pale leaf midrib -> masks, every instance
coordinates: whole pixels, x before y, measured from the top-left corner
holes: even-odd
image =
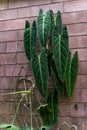
[[[45,18],[43,16],[43,24],[42,28],[43,40],[43,46],[44,44],[44,24]]]
[[[41,68],[41,57],[40,59],[41,55],[38,55],[38,59],[40,71],[41,80],[42,82],[41,81],[42,85],[43,91],[44,92],[43,79]]]
[[[70,91],[71,84],[70,80],[71,82],[71,70],[72,58],[70,61],[69,73],[69,87],[70,93],[71,95],[71,89]]]

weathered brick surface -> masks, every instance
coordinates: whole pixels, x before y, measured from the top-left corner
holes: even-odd
[[[78,75],[76,83],[76,88],[81,88],[82,89],[87,88],[87,75]]]
[[[0,32],[0,42],[15,41],[17,40],[17,31],[8,31],[6,32],[5,30],[4,32]]]
[[[84,88],[82,91],[82,102],[86,102],[87,104],[87,85],[85,90]],[[86,112],[86,114],[87,114],[87,113]]]
[[[85,76],[86,74],[87,76],[87,61],[82,61],[84,62],[79,62],[79,74],[81,74]]]
[[[0,53],[5,53],[6,51],[6,43],[0,43]]]
[[[72,12],[84,10],[87,10],[87,1],[86,0],[82,1],[84,0],[77,0],[73,1],[74,0],[67,2],[64,3],[64,11],[67,12]]]
[[[15,54],[0,54],[0,65],[13,64],[15,64],[16,63]]]
[[[20,64],[24,63],[28,63],[28,61],[26,57],[25,53],[17,53],[17,63]]]
[[[47,1],[41,0],[36,0],[38,1],[30,0],[29,3],[30,6],[40,5],[44,5],[52,3],[51,2],[51,0],[45,0]]]
[[[73,24],[73,23],[77,23],[77,14],[76,13],[64,13],[64,14],[62,14],[62,19],[64,24]],[[69,19],[68,18],[69,18]],[[67,19],[68,19],[68,20]]]
[[[29,6],[29,1],[27,0],[23,1],[25,0],[17,0],[16,2],[13,0],[9,0],[8,7],[9,9],[14,8],[26,7]]]
[[[15,10],[4,10],[0,11],[0,21],[9,20],[13,19],[17,19],[17,9],[13,9]]]
[[[86,117],[85,106],[84,104],[74,104],[70,105],[70,117]]]
[[[54,11],[54,15],[59,10],[61,11],[62,15],[63,25],[67,25],[69,36],[69,46],[72,52],[72,55],[76,50],[78,51],[79,59],[79,70],[77,79],[74,92],[73,97],[72,99],[68,99],[67,95],[63,100],[63,98],[59,98],[60,107],[59,120],[58,124],[57,125],[57,130],[60,126],[62,130],[69,130],[67,126],[63,125],[62,125],[65,120],[70,125],[76,125],[78,128],[78,130],[87,130],[87,0],[15,0],[17,1],[11,0],[3,0],[1,1],[0,2],[0,93],[6,93],[9,91],[13,91],[15,83],[16,83],[17,76],[23,66],[22,72],[21,70],[20,76],[25,76],[33,78],[32,74],[31,67],[24,53],[23,37],[24,33],[25,20],[29,20],[31,25],[33,20],[36,20],[40,8],[44,9],[44,13],[48,10],[50,9]],[[7,95],[3,96],[0,95],[0,119],[0,123],[5,122],[11,123],[15,109],[15,103],[13,103],[18,101],[20,97],[19,96],[11,95]],[[17,120],[16,124],[20,124],[25,122],[21,121],[24,115],[24,113],[21,118]],[[19,91],[23,87],[23,83],[21,81],[18,86]],[[26,113],[25,115],[25,119],[29,120],[26,112],[23,107],[21,110]],[[53,86],[51,79],[49,79],[49,85],[51,89]],[[40,93],[36,91],[38,98],[42,100]]]
[[[87,48],[87,36],[81,36],[77,37],[78,39],[78,47],[81,48]]]
[[[77,13],[77,22],[87,22],[87,10],[85,11],[81,11]]]
[[[69,104],[63,104],[65,103],[61,104],[60,105],[60,109],[59,116],[62,117],[67,117],[71,114],[68,112],[70,112],[69,108],[70,108]]]
[[[37,16],[40,8],[39,6],[34,7],[34,6],[30,7],[24,8],[19,8],[18,11],[18,16],[19,18],[24,17],[32,17]]]
[[[77,102],[75,103],[82,102],[82,90],[81,89],[77,89],[74,91],[73,98],[69,99],[68,96],[66,96],[63,98],[59,98],[59,102],[70,103]]]
[[[61,128],[61,130],[70,130],[70,128],[67,125],[65,125],[65,123],[68,123],[69,125],[76,125],[79,130],[86,130],[85,128],[87,128],[87,127],[85,127],[86,119],[83,120],[82,118],[68,118],[68,117],[60,117],[58,120],[60,121],[58,123],[56,127],[58,129],[58,128]],[[64,122],[66,122],[64,123]],[[72,128],[72,129],[74,129]]]
[[[68,25],[69,36],[74,36],[77,35],[75,36],[82,35],[87,35],[87,24],[85,23],[83,24],[74,24]]]
[[[55,3],[57,4],[49,4],[49,6],[47,5],[43,5],[39,7],[42,8],[44,11],[45,12],[51,9],[51,11],[52,9],[54,13],[55,13],[60,10],[62,14],[63,10],[63,3],[57,3],[59,4]]]

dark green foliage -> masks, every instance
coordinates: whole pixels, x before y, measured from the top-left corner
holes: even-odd
[[[46,99],[47,98],[48,88],[48,68],[47,63],[46,50],[44,49],[41,50],[43,51],[39,54],[38,55],[35,49],[33,49],[32,64],[32,70],[35,78],[36,84],[42,96]]]
[[[61,15],[60,11],[57,12],[56,21],[56,26],[58,30],[58,32],[61,36],[63,26],[62,23]]]
[[[52,117],[51,118],[52,113],[51,115],[52,112],[51,109],[48,104],[45,104],[40,106],[39,105],[38,109],[37,109],[42,119],[43,126],[44,125],[46,126],[51,125]]]
[[[36,47],[36,43],[37,31],[36,24],[35,20],[32,24],[32,29],[29,25],[28,27],[28,22],[26,22],[24,34],[24,46],[26,54],[27,57],[29,61],[31,60],[32,56],[32,48],[35,47]],[[27,27],[29,28],[26,28]]]
[[[59,33],[56,26],[55,26],[52,38],[52,47],[54,55],[55,61],[56,66],[59,77],[61,81],[64,81],[64,78],[66,69],[67,61],[69,50],[68,39],[68,35],[66,26],[63,27],[61,34],[60,35],[60,31]]]
[[[38,22],[37,20],[38,29],[38,33],[40,42],[42,46],[42,47],[46,47],[48,39],[48,37],[50,29],[50,11],[47,11],[45,16],[43,16],[43,10],[41,9],[38,16]]]
[[[66,74],[65,78],[66,76],[65,80],[66,84],[66,89],[69,97],[72,98],[75,85],[76,77],[77,79],[78,69],[78,55],[77,51],[76,51],[73,56],[72,58],[70,54],[69,55],[67,65]]]
[[[58,98],[58,96],[63,97],[64,97],[65,89],[66,86],[67,93],[70,98],[72,97],[75,85],[75,83],[78,71],[78,55],[76,51],[72,59],[71,57],[69,48],[68,34],[67,27],[62,24],[62,20],[60,11],[58,11],[56,17],[54,14],[52,10],[47,11],[45,15],[44,16],[43,11],[44,10],[40,9],[39,14],[37,19],[37,23],[34,21],[31,28],[30,25],[28,22],[26,22],[24,36],[24,40],[25,52],[27,57],[31,64],[33,73],[34,75],[35,81],[40,93],[44,99],[45,101],[45,105],[40,105],[40,108],[39,106],[38,111],[42,119],[44,125],[52,126],[56,124],[59,111]],[[49,75],[51,76],[55,87],[52,93],[50,93],[48,86],[48,79]],[[41,52],[38,53],[38,51],[36,47],[36,41],[37,37],[38,37],[41,47]]]
[[[52,72],[50,72],[55,86],[59,96],[62,97],[64,97],[64,85],[62,81],[61,83],[61,79],[60,81],[56,68],[55,63],[53,57],[50,62],[50,71]]]
[[[58,94],[56,89],[55,88],[54,92],[49,92],[49,94],[47,102],[49,106],[51,109],[51,116],[50,114],[51,118],[51,125],[55,125],[57,122],[59,111],[58,97]]]
[[[49,10],[50,14],[50,23],[51,21],[50,25],[51,23],[50,28],[50,33],[52,34],[55,24],[54,15],[52,10]]]
[[[29,21],[26,20],[25,25],[25,30],[28,28],[30,28],[30,24]]]
[[[58,101],[58,94],[56,90],[56,88],[54,92],[49,92],[48,99],[47,100],[47,104],[43,105],[40,105],[38,109],[38,111],[42,119],[43,123],[43,125],[48,126],[52,126],[56,124],[58,117],[59,110],[58,106],[59,108]]]

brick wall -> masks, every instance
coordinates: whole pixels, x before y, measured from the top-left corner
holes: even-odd
[[[21,69],[22,68],[24,67],[26,69],[23,69],[20,75],[23,76],[27,75],[32,77],[32,73],[29,65],[24,53],[23,40],[23,33],[25,21],[27,19],[32,23],[33,19],[36,19],[37,16],[40,8],[41,8],[45,11],[49,10],[47,9],[52,9],[55,13],[59,10],[61,11],[62,15],[63,23],[67,25],[68,26],[69,38],[70,47],[72,51],[78,50],[79,58],[79,72],[76,85],[73,99],[59,99],[60,103],[60,109],[59,122],[57,128],[61,126],[61,128],[61,130],[68,130],[68,127],[60,125],[65,121],[71,125],[73,124],[77,126],[78,126],[78,130],[87,130],[87,0],[34,0],[3,0],[1,1],[0,2],[0,93],[6,92],[13,89],[13,85],[15,82],[16,77]],[[0,96],[0,123],[5,122],[10,122],[12,119],[15,107],[15,103],[13,103],[17,101],[17,98],[13,96],[10,97],[6,96]],[[9,119],[8,117],[9,114]]]

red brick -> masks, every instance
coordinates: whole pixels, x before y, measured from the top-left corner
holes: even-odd
[[[51,0],[46,0],[44,3],[44,0],[35,0],[37,1],[33,0],[30,0],[29,3],[30,6],[34,5],[38,5],[49,4],[51,3]]]
[[[7,115],[3,114],[5,115],[0,115],[0,121],[1,123],[6,122],[7,123],[11,123],[14,117],[14,115],[9,115],[9,117],[8,119],[8,115]],[[16,126],[19,126],[18,122],[20,121],[16,120],[15,123]],[[22,118],[23,118],[23,117],[22,116]]]
[[[15,64],[16,63],[15,54],[0,54],[0,65],[11,64]]]
[[[15,104],[13,103],[8,103],[4,102],[6,103],[0,103],[0,116],[1,114],[3,115],[6,114],[4,115],[14,114],[15,112]]]
[[[83,24],[78,24],[68,25],[68,28],[69,36],[82,35],[86,35],[87,33],[87,24],[85,23]]]
[[[87,11],[81,11],[77,13],[77,19],[78,23],[81,22],[87,22]]]
[[[68,117],[69,115],[69,104],[62,104],[64,103],[60,104],[59,109],[59,116],[61,117],[65,117],[63,116]]]
[[[52,0],[52,3],[58,2],[56,3],[60,2],[65,1],[70,1],[68,0]]]
[[[17,9],[12,9],[14,10],[10,10],[0,11],[0,21],[3,20],[18,19],[17,18]]]
[[[5,89],[10,89],[10,85],[11,85],[10,78],[7,78],[7,77],[0,77],[0,91],[2,88],[4,91]],[[5,76],[5,75],[4,75]],[[12,80],[11,81],[12,81]]]
[[[22,66],[22,65],[7,65],[5,69],[6,69],[6,76],[18,76],[19,72],[20,72],[20,76],[25,76],[27,74],[26,69],[28,68],[26,66]],[[21,71],[21,72],[20,71]]]
[[[69,37],[69,48],[78,48],[78,37]]]
[[[7,50],[5,51],[10,52],[17,52],[17,42],[7,42]]]
[[[23,40],[24,38],[24,30],[18,30],[18,40]]]
[[[7,41],[5,42],[10,41],[16,41],[17,39],[17,32],[15,31],[9,31],[7,32],[0,32],[0,42],[4,42]]]
[[[67,125],[66,126],[64,122],[68,123],[71,127],[73,125],[77,126],[78,130],[85,130],[87,129],[83,129],[83,125],[85,121],[84,122],[83,118],[77,118],[63,117],[59,117],[58,120],[58,122],[56,126],[56,129],[60,128],[62,130],[70,130],[70,129]],[[71,129],[74,130],[74,128]]]
[[[27,19],[19,19],[15,20],[6,21],[2,22],[4,21],[0,22],[0,30],[3,31],[11,30],[24,29],[25,24],[25,20]]]
[[[81,89],[87,88],[87,75],[78,75],[76,83],[76,88],[80,88],[78,89],[82,88]]]
[[[76,13],[66,13],[62,14],[62,20],[64,24],[68,24],[77,23],[77,18]]]
[[[19,0],[15,1],[13,0],[9,0],[8,8],[10,9],[13,8],[25,7],[29,6],[29,1],[27,0],[23,1],[25,0]]]
[[[74,104],[70,105],[70,117],[85,117],[86,116],[85,113],[85,108],[84,104]],[[75,108],[75,105],[77,105],[77,108]]]
[[[25,8],[18,8],[18,18],[29,17],[29,13],[30,15],[29,11],[29,7]]]
[[[86,102],[87,104],[87,85],[85,90],[84,88],[82,91],[82,102]]]
[[[0,66],[0,76],[5,76],[5,68],[2,66]]]
[[[34,7],[23,8],[19,8],[18,11],[18,16],[19,18],[26,17],[31,17],[38,16],[39,12],[39,6],[34,6],[36,7],[32,6]]]
[[[52,4],[40,6],[40,8],[44,10],[44,13],[50,9],[53,10],[54,13],[56,14],[58,10],[60,10],[62,14],[63,10],[63,3],[57,3],[59,4],[55,3],[57,4]]]
[[[18,48],[17,47],[17,52],[24,52],[24,42],[23,41],[19,41],[17,46]]]
[[[6,27],[5,21],[1,22],[3,21],[0,21],[0,31],[4,30],[3,31],[5,30],[5,25]]]
[[[81,0],[77,1],[73,1],[65,2],[64,5],[64,12],[71,12],[76,11],[87,10],[87,1],[86,0],[82,1],[84,0]]]
[[[78,49],[78,51],[79,61],[86,61],[87,59],[87,49],[83,48],[85,49]]]
[[[78,46],[79,48],[83,48],[87,47],[87,36],[79,36],[78,39]]]
[[[7,4],[8,0],[2,0],[4,1],[0,1],[0,10],[8,9],[7,8]]]
[[[6,43],[0,43],[0,53],[6,52]]]
[[[86,74],[87,76],[87,62],[85,61],[83,62],[79,62],[79,74]]]
[[[17,53],[17,63],[20,64],[25,63],[29,63],[28,59],[26,57],[25,53]]]
[[[82,93],[81,89],[75,89],[73,94],[73,98],[69,99],[68,96],[66,96],[63,98],[59,98],[59,102],[65,103],[69,104],[67,103],[73,103],[74,102],[79,103],[77,102],[82,102]]]

